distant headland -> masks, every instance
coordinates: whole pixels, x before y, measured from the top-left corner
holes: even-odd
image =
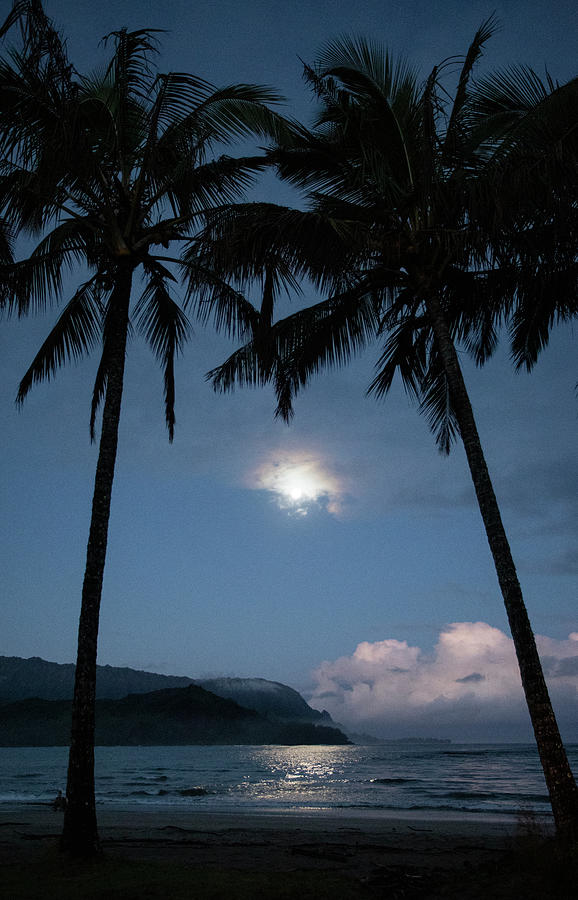
[[[350,739],[333,723],[329,714],[312,709],[296,690],[280,683],[259,679],[223,678],[198,681],[183,677],[159,675],[126,668],[97,667],[96,745],[259,744],[348,744]],[[69,739],[71,702],[74,680],[74,665],[52,663],[39,658],[0,657],[0,746],[66,746]]]

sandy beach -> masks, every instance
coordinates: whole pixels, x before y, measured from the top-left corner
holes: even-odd
[[[258,897],[319,896],[319,881],[331,888],[327,896],[358,896],[398,898],[446,897],[515,897],[516,882],[528,880],[535,849],[547,835],[547,826],[496,817],[433,815],[354,813],[346,810],[270,813],[215,813],[191,809],[102,807],[98,812],[100,833],[106,866],[128,865],[136,878],[140,872],[145,881],[162,872],[195,874],[195,897]],[[57,849],[62,815],[43,805],[13,805],[0,809],[0,856],[7,897],[64,896],[63,892],[47,891],[42,873],[58,878],[65,864]],[[163,896],[145,884],[113,890],[109,879],[99,894],[99,879],[92,877],[90,890],[83,889],[84,897],[122,897]],[[551,886],[549,894],[530,892],[538,885],[535,874],[523,897],[572,897],[564,888]],[[20,893],[17,871],[29,873]],[[36,870],[39,878],[30,885],[30,874]],[[172,896],[194,896],[176,891],[172,887]],[[561,868],[552,860],[553,871]]]

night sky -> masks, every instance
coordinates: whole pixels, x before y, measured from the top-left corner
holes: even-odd
[[[375,345],[346,370],[323,373],[297,401],[295,419],[289,427],[273,419],[274,398],[268,390],[215,395],[203,376],[235,347],[227,340],[198,325],[177,366],[176,440],[169,446],[164,424],[162,376],[150,351],[136,338],[130,342],[101,616],[99,663],[191,676],[253,676],[287,682],[348,726],[385,736],[425,735],[470,740],[526,740],[531,736],[503,605],[461,446],[447,458],[439,455],[426,423],[397,384],[384,402],[364,396],[380,351]],[[45,8],[67,34],[70,56],[82,72],[105,58],[98,39],[120,26],[164,28],[159,69],[189,71],[220,85],[242,81],[272,84],[288,99],[283,111],[308,121],[312,108],[299,60],[312,61],[324,41],[345,33],[370,35],[413,60],[425,77],[436,62],[465,51],[478,25],[495,9],[503,27],[488,44],[480,72],[523,61],[563,82],[575,74],[577,19],[574,3],[546,0],[483,2],[362,2],[177,0],[167,3],[47,0]],[[19,382],[55,318],[55,308],[44,317],[2,322],[0,333],[2,452],[2,602],[0,610],[0,654],[73,662],[97,447],[90,444],[88,425],[96,356],[61,371],[53,382],[35,387],[20,411],[13,404]],[[496,357],[481,371],[461,356],[482,438],[564,737],[578,741],[577,487],[578,483],[576,341],[571,327],[558,328],[533,373],[514,373],[505,339]],[[254,195],[276,202],[298,202],[269,176]],[[317,299],[307,291],[297,304]],[[2,0],[2,19],[11,5]]]

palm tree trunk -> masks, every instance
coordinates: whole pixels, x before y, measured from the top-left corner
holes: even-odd
[[[574,838],[578,833],[578,791],[561,738],[545,681],[536,645],[508,541],[484,456],[471,405],[456,351],[438,297],[428,297],[426,303],[439,351],[443,361],[448,383],[478,502],[504,601],[521,675],[522,683],[552,806],[557,832],[562,837]]]
[[[112,488],[114,476],[123,385],[132,271],[129,266],[120,269],[110,302],[113,306],[108,352],[109,363],[98,460],[96,470],[78,636],[78,641],[67,786],[67,801],[60,847],[76,856],[90,857],[100,853],[95,804],[94,777],[94,747],[97,647],[100,604],[105,563]]]

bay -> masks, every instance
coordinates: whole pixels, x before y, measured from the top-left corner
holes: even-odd
[[[190,806],[216,812],[285,811],[330,809],[412,811],[444,811],[512,815],[530,813],[551,814],[544,779],[535,746],[518,744],[448,744],[423,741],[347,746],[248,746],[96,747],[96,796],[98,806]],[[0,748],[0,804],[47,803],[53,800],[58,790],[66,787],[67,747],[47,748]],[[567,746],[572,769],[578,771],[578,744]]]

